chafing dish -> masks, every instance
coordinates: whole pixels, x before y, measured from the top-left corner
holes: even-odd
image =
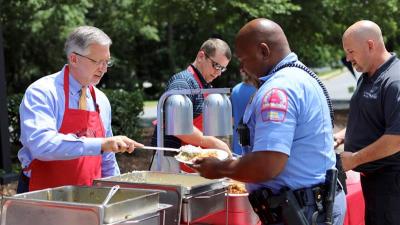
[[[112,186],[117,184],[126,188],[134,188],[162,190],[166,192],[160,193],[160,202],[166,204],[172,205],[172,208],[166,210],[166,224],[171,225],[173,224],[188,223],[198,220],[208,215],[225,210],[225,196],[227,184],[224,179],[216,180],[211,180],[203,178],[197,175],[189,174],[179,174],[148,171],[136,171],[112,177],[99,179],[94,181],[94,186]]]
[[[111,189],[107,187],[92,187],[64,186],[62,187],[52,188],[20,194],[12,196],[4,196],[2,202],[2,208],[1,225],[29,225],[33,224],[50,225],[60,225],[83,224],[88,225],[117,224],[128,221],[126,224],[155,224],[156,220],[160,225],[160,216],[163,216],[163,210],[169,206],[159,204],[159,191],[153,190],[127,189],[121,188],[116,192],[107,204],[102,204]],[[146,220],[152,223],[145,223]]]

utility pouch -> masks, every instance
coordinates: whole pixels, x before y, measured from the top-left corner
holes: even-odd
[[[283,219],[286,225],[309,225],[309,223],[304,214],[292,190],[290,190],[286,188],[285,188],[281,190],[281,195],[283,198],[283,200],[281,205],[282,209],[282,213]]]
[[[248,198],[252,206],[254,211],[258,216],[262,224],[265,225],[281,223],[283,222],[282,217],[282,211],[281,206],[282,197],[273,195],[269,189],[260,189],[249,194]]]
[[[243,118],[242,118],[239,123],[237,129],[237,131],[239,135],[239,142],[241,146],[250,146],[250,131],[246,124],[243,123]]]

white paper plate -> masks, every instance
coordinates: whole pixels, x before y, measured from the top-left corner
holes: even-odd
[[[217,158],[220,160],[224,160],[228,158],[228,153],[225,151],[218,149],[202,149],[199,151],[203,152],[212,151],[217,153]],[[175,156],[175,159],[180,162],[191,165],[193,164],[193,161],[187,161],[179,157],[179,154]]]

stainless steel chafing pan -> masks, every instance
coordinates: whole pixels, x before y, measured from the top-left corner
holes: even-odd
[[[110,200],[107,204],[103,205],[103,202],[110,190],[108,187],[90,187],[64,186],[62,187],[45,189],[12,196],[4,196],[2,202],[2,208],[1,225],[26,225],[30,224],[53,225],[60,225],[83,224],[88,225],[115,224],[135,218],[139,218],[145,215],[154,213],[166,207],[159,205],[159,191],[151,190],[129,189],[119,189]]]
[[[170,225],[174,224],[187,223],[197,220],[208,215],[225,209],[225,196],[227,184],[224,179],[216,180],[209,180],[193,174],[181,174],[167,173],[148,171],[136,171],[124,174],[117,176],[95,180],[94,183],[97,186],[112,186],[117,184],[126,188],[135,188],[159,190],[166,191],[160,194],[160,202],[166,204],[172,205],[172,207],[166,211],[166,224]]]

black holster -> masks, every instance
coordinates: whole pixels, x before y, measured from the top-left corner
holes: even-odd
[[[261,189],[251,193],[249,196],[249,200],[254,210],[258,216],[263,225],[275,224],[280,223],[284,223],[288,225],[309,225],[307,220],[292,191],[288,189],[283,189],[280,194],[275,195],[268,189]]]
[[[282,211],[280,207],[282,200],[279,196],[273,195],[270,189],[261,189],[250,193],[248,197],[254,211],[258,216],[263,225],[281,223],[283,222],[282,217]]]
[[[284,189],[280,192],[283,197],[284,201],[281,203],[283,220],[284,220],[285,224],[290,225],[309,225],[309,223],[303,212],[302,208],[300,207],[296,198],[292,190],[286,189]]]
[[[337,184],[338,174],[338,170],[336,169],[329,169],[331,170],[327,170],[326,174],[325,183],[324,203],[325,219],[324,224],[329,225],[333,224],[333,212],[334,202],[337,190],[341,191],[340,190],[340,186],[338,190],[338,186]]]

